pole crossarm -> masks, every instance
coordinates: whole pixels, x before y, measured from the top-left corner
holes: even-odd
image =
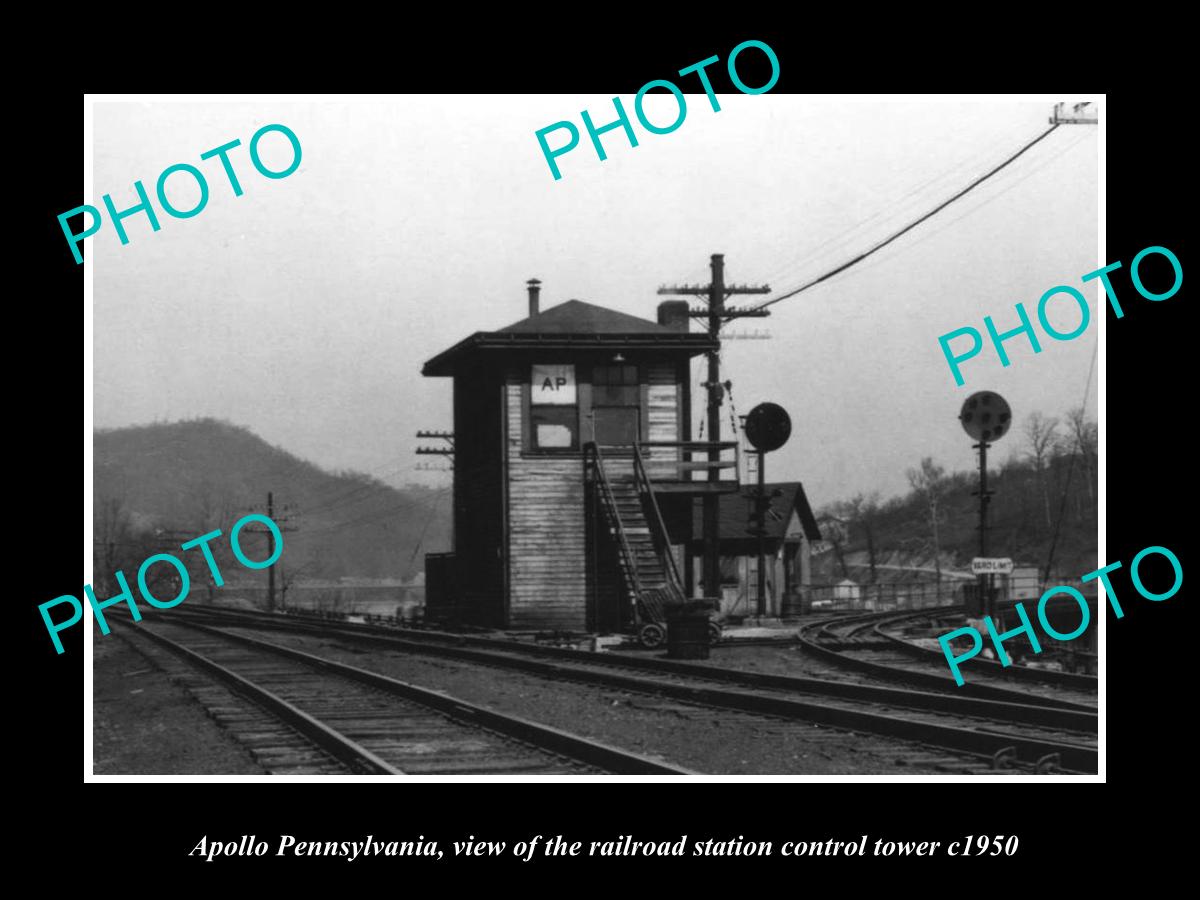
[[[719,470],[720,414],[724,395],[730,384],[720,379],[720,329],[725,322],[744,317],[762,317],[768,314],[765,309],[725,308],[725,302],[730,296],[769,294],[772,289],[767,285],[724,284],[724,254],[713,254],[710,261],[711,281],[706,285],[697,284],[663,285],[656,290],[659,295],[694,296],[707,298],[707,305],[689,308],[688,316],[701,319],[717,348],[707,352],[707,380],[702,384],[708,394],[706,421],[710,446],[708,481],[719,481]],[[719,537],[719,497],[715,491],[704,496],[702,507],[703,517],[704,589],[709,597],[719,596],[721,589]]]

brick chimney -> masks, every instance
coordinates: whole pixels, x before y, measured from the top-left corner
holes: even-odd
[[[669,300],[659,303],[657,310],[657,320],[659,325],[681,332],[688,332],[690,324],[689,305],[687,301],[681,300]]]
[[[540,311],[539,304],[540,287],[541,283],[537,278],[532,278],[527,281],[529,308],[529,316],[532,317],[538,315]]]

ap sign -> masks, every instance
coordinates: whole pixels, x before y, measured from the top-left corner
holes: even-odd
[[[574,405],[576,401],[575,365],[533,365],[532,369],[531,382],[531,403],[535,405]]]

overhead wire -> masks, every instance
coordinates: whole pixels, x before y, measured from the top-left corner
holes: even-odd
[[[340,496],[331,498],[326,502],[301,510],[306,514],[325,513],[335,510],[347,508],[371,499],[376,496],[374,492],[382,487],[390,487],[385,482],[373,480],[348,489],[346,493]]]
[[[896,240],[932,217],[1008,166],[1059,128],[1060,124],[1053,124],[999,164],[977,178],[946,200],[897,231],[846,262],[792,290],[762,303],[753,308],[757,310],[764,309],[809,289],[848,269],[892,243]]]
[[[408,564],[410,568],[416,559],[417,555],[420,550],[430,525],[436,517],[442,498],[449,490],[449,488],[444,488],[438,492],[438,496],[433,505],[418,537]]]
[[[809,252],[770,272],[761,279],[765,282],[778,281],[802,268],[813,260],[829,254],[818,252],[833,244],[847,243],[850,235],[879,219],[885,220],[900,216],[907,208],[919,202],[918,194],[937,183],[945,181],[965,168],[973,168],[999,156],[992,148],[973,155],[915,186],[894,201],[890,201],[869,217],[817,244]]]
[[[803,292],[846,271],[889,245],[999,173],[1056,130],[1060,125],[1054,124],[966,186],[905,226],[846,262],[790,291],[762,303],[755,309],[763,309]],[[889,218],[899,214],[909,198],[914,197],[930,185],[943,180],[966,163],[961,164],[914,187],[892,204],[892,212],[885,208],[841,233],[817,245],[806,255],[784,267],[782,272],[816,257],[820,249],[835,243],[883,216]],[[321,504],[307,511],[311,513],[349,507],[368,498],[366,494],[376,483],[358,485],[341,495],[335,494],[323,498]],[[320,534],[380,518],[411,507],[410,503],[385,510],[377,511],[335,526],[308,532],[312,534]],[[968,215],[1005,193],[1033,172],[963,214]],[[433,510],[449,488],[443,488],[432,496]],[[385,466],[375,469],[375,473],[388,469],[396,470],[401,467]],[[1057,158],[1080,141],[1076,141],[1051,159]],[[417,549],[431,520],[432,514],[425,524]],[[933,234],[938,233],[964,216],[960,216]],[[699,428],[705,427],[703,417]]]
[[[403,503],[380,510],[376,510],[359,517],[317,529],[307,530],[304,533],[310,536],[328,533],[344,529],[352,525],[361,524],[371,521],[380,520],[399,512],[417,510],[434,503],[451,488],[446,487],[437,490],[429,496],[418,501]]]
[[[380,482],[378,478],[380,474],[395,474],[407,468],[403,463],[388,463],[366,472],[349,471],[339,475],[331,475],[330,477],[345,479],[367,478],[369,481],[348,486],[339,483],[321,488],[316,492],[315,505],[306,510],[310,512],[338,504],[343,500],[377,486]]]
[[[368,481],[348,487],[342,486],[343,493],[334,492],[318,500],[316,505],[307,508],[303,511],[307,514],[319,512],[326,512],[333,509],[353,505],[368,499],[372,496],[371,491],[381,486],[391,487],[377,477],[382,473],[393,474],[413,469],[412,465],[390,463],[367,472],[349,472],[343,478],[359,478],[366,477]]]
[[[925,233],[891,253],[883,256],[868,264],[855,268],[854,273],[870,270],[890,262],[950,228],[963,219],[968,217],[1006,194],[1063,156],[1081,143],[1089,138],[1090,134],[1084,133],[1078,138],[1036,165],[1027,172],[997,191],[935,229]],[[837,280],[851,273],[843,272],[837,276]]]

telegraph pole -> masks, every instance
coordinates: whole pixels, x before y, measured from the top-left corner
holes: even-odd
[[[765,495],[765,453],[759,449],[758,458],[756,508],[757,548],[757,615],[761,618],[766,616],[766,555],[765,548],[766,520],[765,516],[769,503]],[[775,593],[779,593],[777,585]]]
[[[979,556],[986,559],[988,552],[987,532],[988,520],[988,505],[994,492],[987,488],[987,450],[990,445],[984,440],[973,447],[979,450],[979,489],[976,493],[979,497]],[[983,616],[993,615],[993,600],[994,574],[988,573],[980,576],[979,588],[983,597],[981,608]]]
[[[447,464],[445,468],[440,467],[425,469],[435,471],[455,471],[455,433],[450,431],[419,430],[416,435],[420,439],[437,439],[445,442],[445,446],[419,446],[415,451],[417,455],[432,455],[445,457]],[[535,312],[536,301],[535,292],[537,287],[533,284],[537,279],[530,279],[531,315]],[[451,539],[451,547],[452,551],[457,545],[457,535],[452,528]],[[457,502],[452,499],[451,520],[456,518]],[[456,478],[452,487],[456,494],[458,487]]]
[[[266,515],[279,529],[281,533],[298,531],[298,529],[287,525],[288,517],[284,516],[277,519],[275,515],[273,501],[273,492],[268,491],[267,496],[267,508]],[[271,612],[275,611],[275,596],[276,592],[275,579],[275,565],[267,567],[268,587],[267,610]],[[268,559],[274,552],[270,530],[265,527],[261,528],[246,527],[243,530],[268,536]]]
[[[422,430],[417,431],[417,437],[421,439],[440,439],[445,441],[448,446],[421,446],[416,449],[416,455],[435,455],[447,457],[450,469],[453,468],[455,449],[455,437],[453,432]]]
[[[268,611],[273,612],[275,608],[275,565],[268,566]],[[273,493],[269,491],[267,495],[267,517],[274,522]],[[268,559],[273,553],[274,548],[270,548],[271,552],[268,555]]]
[[[1060,102],[1055,105],[1052,115],[1049,119],[1049,124],[1060,125],[1069,124],[1098,125],[1098,110],[1091,101],[1073,104],[1069,110],[1066,103]]]
[[[990,391],[981,391],[971,395],[964,402],[959,415],[960,422],[969,436],[979,442],[972,447],[979,450],[979,489],[972,494],[979,496],[979,551],[981,560],[987,560],[988,546],[988,505],[994,492],[988,489],[987,470],[987,449],[1010,429],[1012,422],[1011,408],[1002,396]],[[993,611],[994,573],[982,570],[979,574],[979,590],[982,597],[980,617],[991,615]]]
[[[711,484],[703,499],[704,581],[707,596],[719,597],[720,589],[719,523],[719,497],[718,491],[720,452],[720,415],[724,391],[728,386],[720,382],[720,327],[725,322],[744,317],[764,317],[770,314],[764,309],[725,308],[725,300],[731,295],[771,293],[769,286],[726,285],[724,279],[724,254],[713,254],[710,261],[711,279],[709,285],[685,285],[659,288],[658,295],[694,295],[707,297],[707,307],[689,310],[691,316],[706,321],[707,331],[718,345],[707,353],[707,380],[704,385],[708,392],[707,421],[709,448],[708,480]]]

